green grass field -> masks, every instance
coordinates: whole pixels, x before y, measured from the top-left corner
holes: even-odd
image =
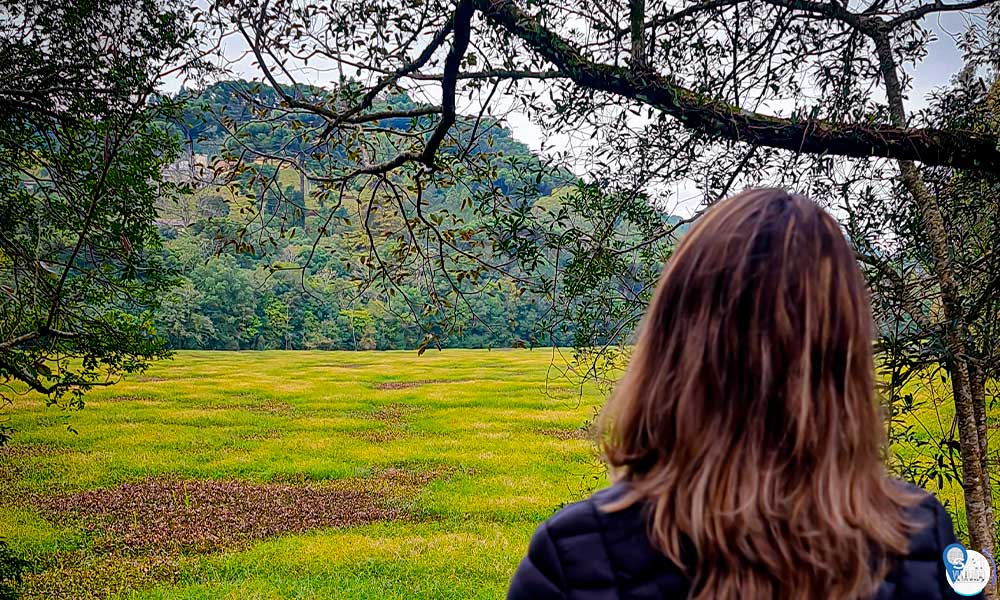
[[[66,414],[31,396],[20,399],[11,413],[16,439],[0,452],[0,537],[33,564],[20,589],[24,598],[500,598],[535,526],[562,505],[605,483],[587,427],[605,396],[596,386],[581,388],[560,375],[566,359],[547,350],[450,350],[419,355],[413,352],[181,352],[141,376],[89,394],[85,410]],[[914,426],[910,442],[896,451],[902,461],[920,457],[922,444],[950,426],[953,413],[942,395],[947,381],[929,377],[929,385],[911,387],[917,405],[904,421]],[[959,486],[926,482],[953,511],[958,531],[964,530]]]
[[[70,433],[62,412],[28,396],[13,407],[14,442],[0,453],[0,536],[35,564],[21,587],[26,598],[500,598],[535,526],[562,504],[579,498],[602,480],[585,426],[604,397],[597,388],[579,388],[559,376],[560,359],[548,351],[450,350],[417,356],[415,352],[182,352],[140,376],[89,395],[86,409],[69,414]],[[262,522],[242,530],[245,520]]]

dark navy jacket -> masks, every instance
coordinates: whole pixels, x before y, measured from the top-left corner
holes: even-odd
[[[527,556],[522,560],[510,584],[507,600],[661,600],[684,600],[688,594],[688,582],[678,567],[650,545],[641,506],[637,505],[621,511],[608,513],[599,509],[623,492],[623,483],[595,493],[591,498],[565,507],[538,528],[531,539]],[[928,494],[926,499],[914,509],[914,522],[928,525],[912,534],[909,554],[901,559],[879,588],[874,600],[939,600],[965,598],[955,594],[946,582],[942,554],[945,547],[956,540],[949,516],[935,498]]]

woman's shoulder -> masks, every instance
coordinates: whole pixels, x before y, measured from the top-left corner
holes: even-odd
[[[602,497],[606,495],[599,492],[588,498],[566,505],[536,528],[529,544],[528,552],[518,567],[511,581],[507,596],[508,600],[539,599],[563,600],[569,590],[584,584],[592,590],[612,590],[614,585],[614,573],[604,557],[605,553],[597,550],[603,547],[603,527],[597,510]]]
[[[884,594],[877,597],[906,598],[959,598],[948,585],[942,559],[943,549],[957,541],[951,519],[947,511],[935,495],[909,483],[896,482],[912,501],[907,511],[911,528],[909,549],[906,555],[901,557],[883,585]],[[983,598],[980,594],[974,598]]]
[[[642,523],[641,511],[637,505],[622,510],[608,511],[607,507],[622,498],[628,492],[627,483],[617,483],[594,492],[585,499],[565,505],[549,518],[544,524],[547,534],[554,539],[559,539],[593,533],[599,533],[611,528],[617,529],[629,522]]]
[[[567,589],[614,590],[625,582],[629,585],[645,585],[654,582],[658,589],[677,590],[680,598],[687,583],[680,571],[652,547],[648,538],[643,502],[636,502],[621,510],[608,510],[609,506],[622,499],[629,491],[628,483],[619,483],[593,493],[590,497],[564,506],[537,528],[530,542],[528,554],[519,567],[511,583],[509,598],[564,598],[563,594]],[[910,551],[899,562],[884,584],[879,598],[951,598],[943,577],[941,554],[944,547],[956,541],[950,518],[941,503],[931,494],[909,484],[898,482],[904,494],[910,498],[909,519],[912,525]]]
[[[656,585],[658,590],[685,585],[665,563],[666,559],[653,550],[646,539],[641,507],[634,505],[621,510],[606,510],[607,506],[620,499],[626,490],[621,483],[596,492],[586,499],[564,506],[537,528],[529,544],[528,552],[513,576],[507,599],[519,600],[529,598],[534,600],[564,598],[570,590],[587,590],[592,598],[617,597],[617,591],[639,585]]]

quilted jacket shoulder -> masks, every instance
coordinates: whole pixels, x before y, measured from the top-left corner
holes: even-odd
[[[686,599],[688,592],[688,582],[679,568],[650,545],[641,506],[634,506],[618,512],[606,512],[599,509],[625,491],[623,485],[619,484],[595,493],[592,497],[565,507],[537,528],[530,542],[528,552],[515,573],[508,592],[508,600],[623,600]],[[912,510],[912,521],[917,528],[912,536],[909,554],[901,559],[879,588],[874,600],[953,600],[959,598],[946,583],[941,554],[944,548],[955,540],[950,518],[937,500],[927,493],[925,499]]]

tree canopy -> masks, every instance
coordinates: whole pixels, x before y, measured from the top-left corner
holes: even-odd
[[[170,283],[170,275],[158,257],[159,237],[153,225],[156,198],[170,190],[160,185],[160,168],[176,146],[168,133],[154,123],[147,101],[163,71],[187,52],[193,35],[181,10],[153,0],[133,2],[3,2],[0,8],[0,216],[0,378],[5,384],[0,399],[7,401],[26,388],[46,395],[50,402],[80,403],[84,390],[113,381],[119,375],[142,369],[149,359],[164,355],[162,339],[154,333],[150,312]],[[0,443],[9,431],[0,424]]]

